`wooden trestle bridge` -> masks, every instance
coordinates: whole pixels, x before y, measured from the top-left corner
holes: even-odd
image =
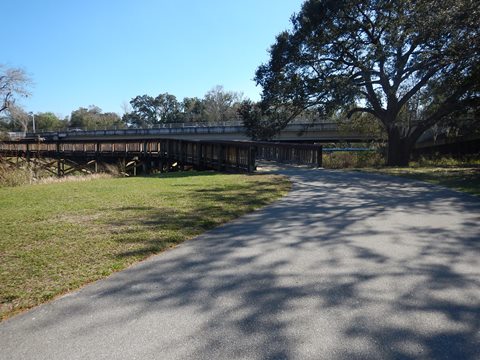
[[[13,141],[6,141],[0,142],[0,160],[11,166],[20,166],[26,163],[36,171],[43,169],[58,176],[63,176],[77,172],[90,173],[103,171],[111,165],[118,166],[125,175],[137,175],[137,173],[147,173],[168,171],[174,169],[194,168],[200,170],[206,170],[210,169],[231,172],[253,172],[256,168],[256,161],[261,159],[289,163],[322,167],[322,146],[309,144],[275,143],[269,142],[189,140],[165,138],[119,139],[43,139],[39,137],[34,137]]]

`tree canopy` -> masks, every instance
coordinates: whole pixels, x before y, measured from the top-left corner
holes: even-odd
[[[161,124],[176,122],[178,118],[180,105],[175,96],[167,93],[164,93],[154,97],[147,95],[137,96],[130,101],[132,111],[124,116],[124,121],[130,125],[136,127],[152,127]]]
[[[290,118],[305,109],[314,108],[323,115],[345,108],[349,116],[355,113],[369,113],[382,123],[388,135],[388,165],[405,165],[408,161],[410,151],[421,134],[445,117],[457,112],[477,107],[480,99],[480,38],[478,20],[480,16],[480,6],[477,0],[409,1],[375,0],[309,0],[304,3],[300,12],[292,17],[292,29],[279,34],[270,50],[270,61],[257,69],[255,80],[263,87],[262,109],[287,108]]]
[[[242,98],[242,94],[237,92],[227,91],[221,86],[216,86],[206,93],[202,99],[195,97],[185,97],[180,103],[175,96],[168,93],[159,94],[155,97],[148,95],[137,96],[130,101],[132,110],[124,114],[123,121],[129,126],[140,128],[143,127],[154,127],[162,124],[171,123],[194,122],[211,123],[225,121],[229,121],[237,118],[237,111],[240,106],[240,102]]]
[[[35,118],[36,126],[37,131],[52,131],[59,130],[63,129],[67,127],[67,121],[61,120],[58,116],[51,112],[43,112],[35,114]]]
[[[238,92],[227,91],[221,86],[216,86],[206,93],[203,101],[205,108],[205,114],[207,122],[219,122],[228,121],[237,118],[237,111],[243,98],[243,94]]]
[[[69,126],[72,128],[79,128],[85,130],[108,129],[117,128],[121,128],[125,127],[125,126],[120,117],[115,113],[109,112],[103,113],[102,109],[94,105],[92,105],[87,108],[80,107],[80,108],[72,112],[70,117]]]

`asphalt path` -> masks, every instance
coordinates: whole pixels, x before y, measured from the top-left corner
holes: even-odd
[[[436,186],[388,176],[339,171],[292,169],[283,170],[294,182],[293,190],[281,200],[259,211],[249,214],[106,279],[8,320],[0,324],[0,359],[162,359],[480,359],[480,199]]]

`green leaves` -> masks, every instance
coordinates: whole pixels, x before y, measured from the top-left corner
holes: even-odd
[[[103,113],[102,109],[96,106],[92,105],[87,108],[81,107],[71,113],[70,124],[68,125],[72,128],[78,128],[86,130],[107,129],[118,127],[124,127],[120,117],[115,113]]]
[[[462,107],[478,106],[480,101],[478,67],[480,60],[480,38],[478,20],[480,13],[478,1],[469,0],[433,2],[428,0],[412,1],[370,0],[366,1],[346,0],[341,1],[321,0],[307,0],[300,11],[292,17],[292,30],[280,33],[270,50],[270,61],[257,69],[255,81],[263,87],[262,108],[290,107],[292,112],[313,108],[323,115],[337,108],[346,107],[356,104],[357,110],[372,114],[394,133],[406,134],[409,138],[407,142],[413,144],[423,132],[442,118]],[[415,124],[403,121],[401,114],[412,109],[423,112],[415,115]],[[432,96],[441,89],[443,96]]]
[[[238,111],[238,113],[243,120],[244,125],[246,129],[247,136],[255,140],[270,140],[283,128],[284,128],[290,119],[285,111],[274,111],[271,109],[262,109],[260,105],[247,100],[242,103]]]
[[[168,93],[163,93],[154,98],[154,97],[147,95],[138,96],[132,99],[130,103],[133,109],[132,113],[125,120],[135,127],[151,127],[155,125],[174,122],[178,121],[178,119],[180,112],[180,105],[175,96]]]

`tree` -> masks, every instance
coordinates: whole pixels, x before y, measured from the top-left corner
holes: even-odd
[[[124,116],[124,121],[135,127],[153,127],[160,124],[176,122],[179,121],[180,115],[180,105],[175,96],[167,93],[163,93],[154,98],[154,97],[147,95],[138,96],[129,101],[132,107],[132,111]]]
[[[9,121],[11,125],[11,130],[16,131],[27,132],[31,121],[31,117],[28,113],[24,111],[24,109],[17,105],[10,103],[7,112]]]
[[[346,134],[353,133],[360,135],[363,135],[371,137],[375,139],[374,143],[379,141],[377,140],[386,140],[386,134],[382,126],[372,114],[363,112],[364,113],[357,113],[353,114],[350,118],[347,118],[344,113],[340,113],[336,119],[334,118],[338,128],[338,132]]]
[[[71,115],[69,125],[72,128],[78,128],[86,130],[107,129],[118,128],[122,128],[125,126],[120,117],[115,113],[109,112],[103,113],[102,109],[94,105],[92,105],[87,108],[80,107],[80,108],[72,112]]]
[[[254,103],[250,100],[244,100],[241,104],[238,110],[239,117],[243,120],[243,124],[246,130],[246,135],[254,140],[269,140],[285,127],[289,120],[285,111],[276,111],[276,109],[262,109],[261,104]]]
[[[217,85],[217,86],[208,91],[204,98],[205,114],[207,122],[221,122],[236,119],[237,117],[237,112],[243,97],[242,93],[227,91],[221,86]]]
[[[11,124],[8,118],[4,117],[0,117],[0,135],[1,137],[1,133],[9,131],[13,130],[12,129]]]
[[[182,102],[182,120],[185,122],[207,122],[206,107],[205,103],[203,100],[196,97],[191,98],[185,97]]]
[[[270,50],[270,61],[257,69],[255,80],[263,87],[262,100],[263,108],[288,107],[290,119],[303,109],[314,108],[324,115],[341,108],[349,108],[349,116],[358,113],[369,113],[382,123],[388,135],[387,165],[407,165],[412,148],[421,134],[448,115],[460,110],[477,108],[480,100],[480,38],[478,22],[480,7],[477,0],[409,1],[375,0],[309,0],[304,3],[300,12],[292,17],[292,29],[279,34]],[[416,109],[416,117],[410,117],[417,101],[421,106]]]
[[[37,131],[52,131],[59,130],[65,128],[67,124],[62,120],[59,119],[54,113],[50,112],[39,113],[35,114],[35,119],[36,127]]]
[[[31,84],[31,80],[26,74],[24,70],[16,68],[8,68],[1,64],[0,65],[0,113],[6,110],[14,104],[16,97],[26,97],[30,95],[29,91],[27,89]]]

